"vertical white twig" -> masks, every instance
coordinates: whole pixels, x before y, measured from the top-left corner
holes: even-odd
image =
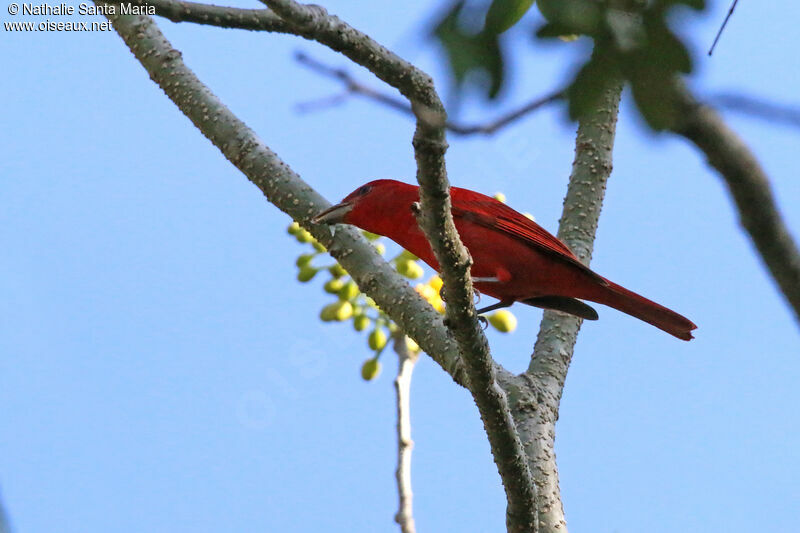
[[[395,516],[395,520],[400,527],[402,533],[415,533],[415,524],[413,516],[413,497],[411,479],[411,459],[414,442],[411,438],[410,405],[410,387],[413,370],[418,358],[417,354],[412,353],[407,347],[405,334],[399,333],[394,335],[393,349],[398,356],[398,371],[394,382],[396,393],[398,454],[396,474],[399,502],[398,510]]]

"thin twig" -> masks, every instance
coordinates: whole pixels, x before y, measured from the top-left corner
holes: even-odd
[[[447,127],[451,132],[462,135],[479,134],[490,135],[539,109],[557,101],[562,100],[565,96],[565,90],[561,89],[535,98],[518,108],[498,117],[495,119],[484,124],[461,125],[449,122]]]
[[[778,104],[761,99],[749,96],[733,94],[719,94],[714,96],[710,97],[709,101],[719,108],[733,111],[749,115],[753,117],[769,121],[772,123],[778,122],[795,127],[800,127],[800,107]]]
[[[732,4],[721,26],[718,31],[712,44],[708,52],[708,55],[711,56],[729,20],[733,14],[736,7],[738,3],[738,0],[733,0]]]
[[[339,80],[345,87],[345,92],[323,100],[297,105],[300,110],[318,109],[323,106],[341,104],[347,94],[359,95],[406,114],[413,116],[413,111],[410,105],[405,101],[379,91],[357,81],[348,71],[331,67],[320,62],[301,52],[297,52],[295,56],[298,62],[318,73]],[[535,111],[547,105],[563,99],[565,95],[565,90],[557,90],[545,95],[537,97],[520,107],[483,124],[461,124],[448,119],[445,123],[445,128],[453,134],[464,136],[477,134],[490,135]]]
[[[411,478],[411,460],[414,443],[411,437],[410,396],[410,390],[412,375],[418,356],[410,351],[407,346],[405,333],[398,333],[393,336],[393,348],[398,357],[398,372],[394,382],[396,394],[398,454],[396,474],[399,502],[398,511],[395,516],[395,520],[400,527],[402,533],[415,533],[415,522],[413,516],[413,496]]]

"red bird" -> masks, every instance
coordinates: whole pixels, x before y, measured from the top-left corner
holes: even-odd
[[[565,244],[533,221],[494,198],[465,189],[451,187],[452,215],[461,239],[473,258],[471,273],[476,290],[498,299],[499,303],[478,311],[484,312],[520,302],[542,308],[560,311],[594,321],[599,317],[594,309],[579,300],[587,300],[609,306],[653,325],[683,340],[690,340],[696,325],[679,314],[620,286],[597,274],[581,263]],[[392,180],[375,180],[360,187],[341,201],[313,218],[316,223],[346,223],[390,238],[438,271],[438,264],[431,249],[412,212],[412,205],[419,200],[419,187]]]

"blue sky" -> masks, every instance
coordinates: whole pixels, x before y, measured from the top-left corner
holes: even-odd
[[[345,325],[321,324],[317,312],[328,301],[319,284],[298,285],[293,262],[304,249],[284,233],[289,219],[270,205],[164,97],[114,33],[0,33],[4,127],[0,129],[0,245],[0,491],[17,533],[137,531],[393,531],[395,445],[391,357],[377,382],[363,383],[358,367],[369,355],[364,338]],[[569,528],[575,532],[796,531],[800,518],[799,336],[797,324],[737,223],[726,189],[696,151],[682,140],[645,131],[626,97],[620,118],[614,165],[592,265],[601,274],[685,314],[699,325],[694,342],[686,343],[608,308],[582,330],[565,392],[556,441]],[[290,165],[332,201],[372,178],[414,179],[410,120],[359,99],[312,114],[297,114],[295,104],[329,95],[340,88],[295,64],[291,54],[299,49],[340,67],[348,62],[314,44],[292,37],[159,23],[196,73]],[[413,382],[414,481],[416,517],[420,531],[498,531],[505,521],[502,489],[473,402],[434,364],[423,358]],[[702,95],[731,90],[796,105],[800,74],[796,3],[783,0],[764,4],[741,2],[713,59],[703,55],[729,5],[717,1],[704,16],[679,16],[698,63],[691,84]],[[447,165],[452,183],[488,193],[504,191],[510,204],[555,231],[572,157],[574,128],[555,107],[541,112],[490,138],[452,139]],[[341,0],[325,6],[433,74],[444,93],[446,82],[439,54],[419,37],[430,11],[428,1],[365,4]],[[725,117],[756,152],[768,172],[789,228],[800,236],[800,183],[796,178],[799,131],[729,113]],[[584,45],[530,46],[522,35],[504,108],[551,89],[575,67]],[[542,314],[533,308],[514,308],[521,325],[511,336],[488,332],[495,357],[511,370],[524,370]],[[461,114],[466,120],[492,116],[500,110],[468,100]],[[368,82],[378,84],[359,68],[350,68]]]

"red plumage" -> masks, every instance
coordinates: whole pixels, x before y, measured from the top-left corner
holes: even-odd
[[[450,191],[454,221],[462,241],[474,259],[471,271],[476,289],[507,304],[517,301],[540,307],[562,311],[589,319],[597,319],[596,312],[578,300],[587,300],[607,305],[651,324],[683,340],[691,340],[695,324],[679,314],[618,285],[597,274],[581,263],[564,243],[533,221],[494,198],[470,190],[452,187]],[[418,226],[410,206],[419,199],[418,187],[393,180],[376,180],[361,187],[349,195],[339,204],[318,215],[317,220],[331,223],[344,222],[390,238],[438,271],[438,264],[427,240]]]

